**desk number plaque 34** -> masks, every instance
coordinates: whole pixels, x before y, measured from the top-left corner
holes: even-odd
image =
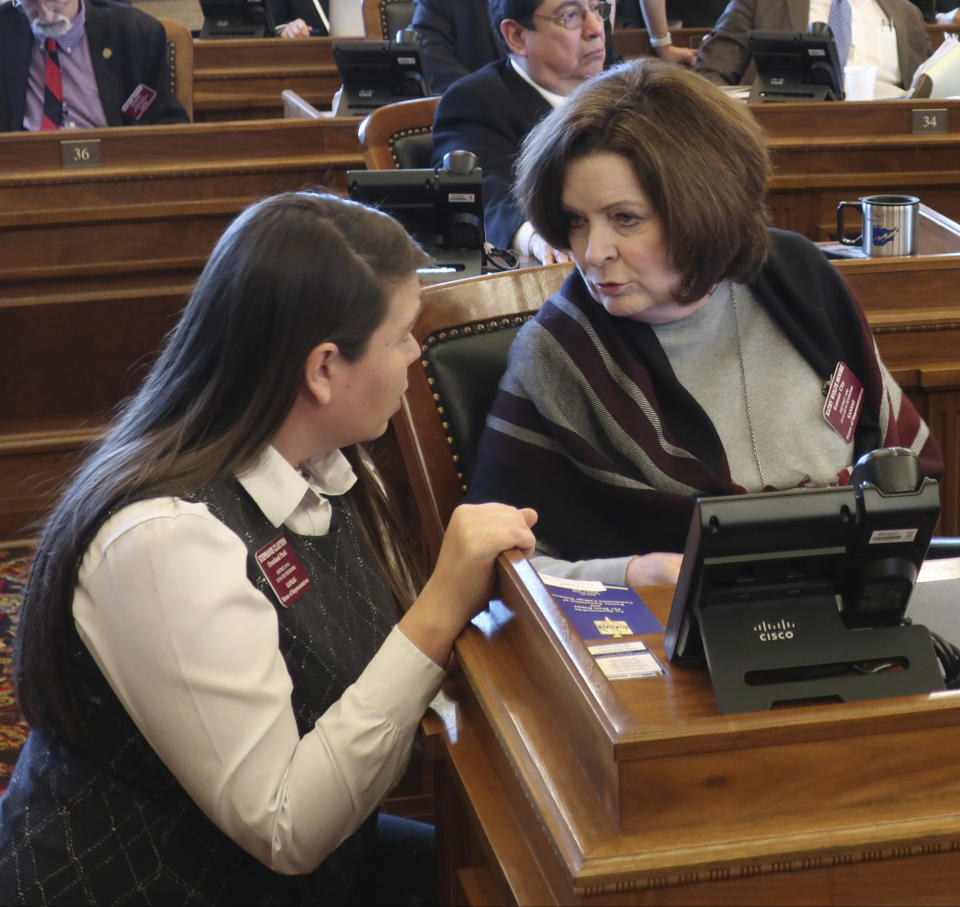
[[[948,129],[948,112],[946,108],[921,108],[912,110],[912,134],[935,133],[946,133]]]

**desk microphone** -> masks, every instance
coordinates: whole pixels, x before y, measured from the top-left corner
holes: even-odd
[[[915,492],[919,487],[921,480],[918,457],[909,449],[902,447],[890,447],[873,450],[861,456],[853,468],[849,484],[858,488],[865,484],[873,484],[884,494],[898,494]]]
[[[896,625],[902,620],[939,515],[939,493],[937,480],[921,475],[918,456],[905,447],[888,447],[869,452],[856,461],[849,484],[856,489],[858,512],[857,539],[846,583],[847,587],[844,598],[844,620],[850,626]]]

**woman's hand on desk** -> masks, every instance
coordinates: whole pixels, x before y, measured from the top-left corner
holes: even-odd
[[[496,503],[476,505],[461,505],[454,510],[447,528],[434,570],[421,593],[399,623],[400,628],[410,640],[437,664],[444,666],[448,659],[453,642],[470,619],[487,606],[495,581],[494,562],[501,552],[518,547],[528,556],[534,552],[535,538],[531,528],[537,520],[537,513],[530,508],[520,509]]]
[[[627,566],[625,582],[630,587],[638,587],[650,585],[675,584],[678,578],[682,561],[682,554],[671,552],[654,552],[634,557]]]

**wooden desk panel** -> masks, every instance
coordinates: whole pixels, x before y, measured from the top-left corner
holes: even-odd
[[[11,285],[25,287],[34,279],[48,284],[59,277],[66,287],[75,275],[108,273],[113,262],[118,272],[181,267],[184,261],[198,271],[216,238],[229,221],[251,201],[279,192],[317,185],[344,193],[347,169],[364,166],[353,119],[332,119],[323,123],[309,120],[189,125],[77,131],[70,139],[100,138],[102,167],[63,171],[60,158],[60,135],[48,133],[0,134],[0,295],[9,297]]]
[[[769,187],[769,205],[772,223],[823,242],[836,236],[836,204],[865,195],[883,193],[913,194],[948,217],[960,220],[960,101],[895,101],[776,104],[751,105],[751,111],[768,134],[774,172]],[[912,134],[912,111],[947,110],[947,134]]]
[[[438,835],[446,842],[445,894],[467,900],[455,879],[482,878],[502,903],[663,904],[744,904],[957,903],[960,875],[960,781],[943,755],[960,741],[960,694],[950,693],[720,717],[705,670],[670,666],[662,651],[662,633],[644,638],[667,669],[666,677],[608,683],[528,565],[517,553],[501,558],[501,596],[457,645],[464,676],[443,713],[449,774]],[[671,596],[669,586],[643,590],[644,599],[665,622]],[[607,765],[598,782],[595,763]]]
[[[960,102],[953,100],[900,100],[826,102],[810,102],[755,104],[748,107],[769,136],[774,139],[832,139],[912,137],[913,110],[947,109],[947,134],[960,134]]]
[[[324,185],[337,192],[345,191],[345,170],[364,166],[354,119],[333,119],[142,127],[71,133],[70,140],[100,137],[102,166],[80,170],[62,170],[59,133],[0,134],[0,336],[4,342],[0,370],[0,538],[21,537],[58,488],[79,447],[96,436],[107,413],[134,388],[178,314],[213,245],[231,220],[252,201],[279,192]]]
[[[329,110],[335,92],[339,89],[341,82],[333,57],[331,38],[319,37],[301,40],[287,40],[266,38],[222,39],[195,39],[194,44],[194,98],[195,118],[198,122],[283,117],[280,96],[282,89],[292,89],[314,106],[322,110]]]
[[[67,171],[62,167],[60,145],[63,133],[0,133],[0,216],[26,215],[32,222],[37,212],[58,208],[69,212],[67,191],[84,206],[123,205],[224,197],[224,180],[260,176],[268,189],[289,174],[318,182],[328,179],[334,188],[345,189],[344,170],[362,166],[362,152],[357,135],[355,118],[331,118],[321,121],[299,120],[288,122],[262,121],[221,124],[194,124],[71,131],[70,140],[101,139],[101,166]]]

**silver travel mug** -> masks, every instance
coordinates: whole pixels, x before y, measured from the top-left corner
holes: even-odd
[[[917,249],[917,228],[919,208],[919,198],[907,195],[874,195],[860,198],[857,202],[841,201],[837,208],[837,225],[840,242],[850,246],[861,245],[863,252],[869,257],[890,257],[914,255]],[[844,236],[844,212],[847,207],[857,208],[862,214],[862,234],[854,240]]]

